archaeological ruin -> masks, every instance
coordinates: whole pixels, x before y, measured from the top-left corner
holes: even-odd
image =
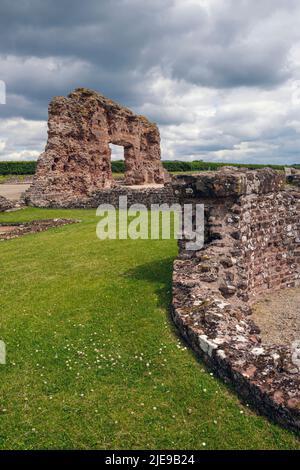
[[[161,165],[160,135],[157,125],[121,106],[115,102],[91,90],[85,89],[77,89],[66,97],[55,97],[49,105],[48,134],[48,140],[45,151],[39,158],[36,174],[32,185],[26,196],[26,200],[28,204],[41,207],[79,207],[84,203],[89,204],[96,192],[116,186],[112,176],[111,167],[111,151],[109,143],[124,147],[125,171],[125,185],[151,185],[164,184],[169,177]]]
[[[49,135],[45,152],[40,157],[34,181],[25,198],[27,204],[40,207],[96,207],[103,202],[118,206],[119,196],[128,195],[128,204],[141,203],[146,205],[166,203],[203,204],[205,209],[205,246],[197,251],[186,250],[186,240],[179,240],[179,258],[174,262],[172,317],[184,338],[214,371],[219,376],[234,387],[242,398],[262,413],[281,424],[294,430],[300,431],[300,345],[271,343],[265,343],[258,326],[253,320],[253,305],[265,294],[300,286],[300,180],[299,171],[289,169],[287,175],[270,169],[254,170],[227,168],[218,171],[170,178],[163,169],[160,158],[160,137],[158,127],[142,117],[91,90],[79,89],[67,96],[55,98],[49,106]],[[124,185],[117,184],[112,177],[110,160],[111,156],[110,143],[122,145],[124,149],[126,172]]]
[[[0,223],[0,241],[13,239],[18,238],[24,235],[43,232],[51,228],[55,228],[76,223],[80,223],[80,220],[74,219],[43,219],[34,221],[19,223]]]
[[[14,206],[14,204],[6,198],[2,196],[0,196],[0,212],[4,212],[13,208]]]
[[[252,305],[267,292],[273,295],[279,290],[300,287],[300,191],[296,185],[287,186],[284,175],[268,169],[257,171],[242,171],[230,168],[214,173],[178,177],[173,187],[181,203],[205,204],[205,247],[198,251],[186,251],[186,240],[180,240],[180,253],[174,264],[173,281],[173,302],[172,317],[182,334],[191,346],[219,376],[234,387],[245,401],[270,418],[291,429],[300,431],[300,342],[266,344],[252,318]],[[300,332],[294,330],[295,326],[292,321],[289,326],[297,338]]]

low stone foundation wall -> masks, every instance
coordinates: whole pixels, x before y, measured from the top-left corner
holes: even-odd
[[[142,187],[135,188],[124,186],[116,186],[112,188],[100,190],[93,193],[88,197],[79,198],[75,200],[73,193],[69,199],[68,193],[62,194],[59,197],[54,194],[53,199],[48,195],[40,194],[36,196],[36,198],[31,195],[29,200],[25,195],[26,202],[30,205],[37,207],[68,208],[96,208],[101,204],[110,204],[117,208],[119,205],[119,196],[127,196],[128,205],[135,204],[142,204],[149,208],[153,204],[164,204],[162,203],[172,204],[177,201],[171,184],[167,184],[164,186]]]
[[[52,228],[78,223],[80,222],[80,220],[74,219],[44,219],[40,220],[36,220],[28,222],[20,223],[12,223],[0,224],[0,242],[6,240],[10,240],[28,234],[42,232]]]
[[[2,196],[0,196],[0,212],[4,212],[13,208],[14,206],[14,204],[10,201],[4,197]]]
[[[128,206],[134,204],[144,204],[149,210],[152,204],[161,204],[165,203],[170,205],[176,202],[177,200],[171,185],[168,184],[160,187],[133,188],[124,186],[116,187],[112,189],[101,191],[94,193],[92,200],[90,202],[90,207],[97,207],[101,204],[110,204],[117,208],[119,204],[119,196],[127,196]]]
[[[186,240],[179,241],[180,253],[174,264],[173,283],[173,319],[182,334],[192,347],[219,376],[232,384],[240,395],[258,410],[283,425],[295,430],[300,431],[300,397],[299,350],[297,345],[286,346],[264,345],[260,337],[260,331],[251,318],[251,305],[263,292],[300,285],[300,244],[299,233],[300,191],[295,188],[286,188],[284,176],[267,169],[254,172],[224,169],[220,172],[177,178],[174,188],[182,203],[199,203],[205,205],[206,233],[206,243],[203,249],[198,251],[186,251]]]

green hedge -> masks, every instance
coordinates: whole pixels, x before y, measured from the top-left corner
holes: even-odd
[[[26,162],[0,162],[0,175],[33,175],[36,170],[36,161],[30,161]],[[125,170],[124,161],[112,161],[112,171],[115,173],[123,173]]]
[[[284,169],[284,165],[270,165],[248,164],[241,164],[219,163],[213,162],[193,161],[189,162],[179,161],[162,161],[163,165],[165,169],[171,172],[179,172],[202,171],[212,171],[217,169],[223,166],[230,166],[243,167],[253,169],[263,168],[267,166],[275,169],[280,170]],[[124,161],[120,160],[121,161],[112,161],[112,171],[116,173],[123,173],[125,170]]]
[[[30,161],[26,162],[0,162],[0,175],[31,175],[35,173],[36,167],[36,162],[34,161]]]
[[[279,170],[285,169],[283,165],[269,165],[247,164],[235,164],[211,162],[195,161],[188,162],[178,161],[162,161],[163,165],[169,172],[206,171],[215,170],[221,167],[230,165],[238,167],[244,167],[253,169],[262,168],[267,166]],[[35,173],[36,167],[36,161],[29,161],[27,162],[0,162],[0,175],[31,175]],[[112,161],[112,171],[115,173],[123,173],[125,170],[125,165],[123,160],[116,161]]]
[[[163,161],[163,166],[169,171],[173,172],[192,171],[212,171],[217,169],[223,166],[233,166],[241,168],[245,168],[256,169],[260,168],[269,167],[279,170],[285,169],[283,165],[271,165],[255,164],[221,163],[212,162],[194,161],[189,162],[175,161]]]
[[[192,166],[192,162],[176,161],[163,161],[163,165],[165,169],[171,172],[174,171],[178,172],[191,171],[193,170]]]
[[[125,171],[125,164],[123,160],[119,160],[117,161],[113,161],[111,162],[112,172],[115,173],[124,173]]]

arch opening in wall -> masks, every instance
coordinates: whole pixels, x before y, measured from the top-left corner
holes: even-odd
[[[120,144],[110,143],[109,145],[111,153],[111,165],[114,161],[115,163],[113,168],[113,177],[120,183],[124,183],[125,179],[124,169],[125,155],[125,150],[124,146]]]
[[[110,141],[109,145],[111,152],[111,161],[123,161],[123,164],[120,165],[124,172],[124,177],[122,178],[122,182],[127,185],[136,184],[143,184],[146,180],[145,175],[142,169],[139,164],[139,153],[136,147],[126,139],[115,139]]]
[[[124,146],[110,143],[109,145],[111,150],[111,161],[117,161],[121,160],[124,161]]]

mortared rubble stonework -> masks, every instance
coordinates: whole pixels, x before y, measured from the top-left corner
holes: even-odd
[[[203,204],[205,209],[205,245],[200,251],[187,251],[185,239],[179,241],[180,254],[174,264],[173,279],[173,304],[172,315],[175,323],[189,344],[220,377],[233,385],[241,397],[261,412],[281,424],[299,432],[300,428],[300,358],[297,344],[283,345],[265,343],[260,334],[260,330],[253,320],[252,307],[264,294],[300,286],[300,192],[296,186],[286,186],[284,175],[268,169],[250,171],[225,168],[221,171],[189,176],[185,175],[175,178],[174,191],[182,204]]]
[[[4,197],[2,196],[0,196],[0,212],[4,212],[13,208],[14,206],[14,204],[10,201]]]
[[[35,177],[33,183],[26,196],[26,203],[37,206],[76,206],[79,201],[88,201],[91,195],[97,191],[110,188],[115,185],[111,170],[111,151],[109,144],[124,146],[125,172],[125,183],[129,185],[162,184],[169,178],[161,163],[160,134],[157,125],[152,123],[143,116],[137,115],[128,109],[92,90],[81,88],[74,91],[66,97],[55,97],[49,105],[48,134],[48,140],[45,151],[39,158]]]

